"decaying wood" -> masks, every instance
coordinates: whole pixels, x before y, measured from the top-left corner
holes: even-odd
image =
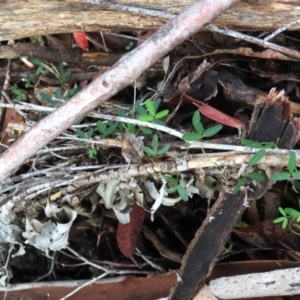
[[[85,287],[70,298],[71,299],[86,299],[95,300],[100,298],[100,295],[105,295],[105,299],[109,300],[120,299],[125,299],[138,300],[142,299],[149,300],[156,299],[167,296],[170,288],[176,280],[176,275],[173,273],[168,273],[161,275],[148,276],[144,278],[140,277],[126,276],[98,281]],[[7,299],[19,299],[23,298],[30,299],[49,299],[49,295],[51,295],[51,299],[61,299],[76,288],[86,283],[88,281],[65,281],[36,283],[14,284],[10,286],[9,290],[5,287],[0,287],[0,296],[3,298],[6,294]]]
[[[168,21],[158,17],[149,17],[131,13],[118,11],[112,11],[97,5],[86,4],[82,4],[72,0],[59,1],[35,0],[30,1],[14,0],[3,0],[0,11],[0,40],[16,39],[41,34],[48,34],[80,31],[119,30],[156,30]],[[300,4],[296,1],[273,0],[275,1],[263,0],[252,1],[244,0],[224,14],[217,18],[214,24],[218,26],[227,27],[238,30],[273,31],[291,22],[300,18],[300,10],[295,8]],[[123,4],[178,14],[195,2],[191,0],[184,0],[180,1],[174,0],[155,0],[151,1],[141,0],[119,0],[118,2]],[[300,30],[300,23],[292,28],[294,30]]]
[[[206,276],[216,263],[218,256],[222,251],[227,240],[228,236],[238,219],[246,208],[245,202],[246,196],[244,192],[240,192],[236,195],[222,193],[205,219],[201,227],[197,232],[186,253],[180,271],[178,272],[181,280],[177,284],[172,290],[168,300],[189,300],[193,298],[201,285],[204,281]]]
[[[49,47],[45,47],[30,43],[17,43],[7,46],[0,46],[0,59],[13,59],[18,58],[22,56],[38,58],[45,61],[55,63],[65,62],[68,63],[75,63],[91,66],[89,65],[106,66],[111,66],[117,62],[124,54],[115,54],[103,52],[85,52],[78,48],[66,48],[61,51],[61,50],[54,49]],[[153,66],[153,68],[158,69],[162,69],[162,61],[158,60]],[[172,56],[172,62],[177,62],[181,57]]]

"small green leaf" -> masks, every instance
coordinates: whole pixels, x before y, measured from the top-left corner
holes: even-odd
[[[141,126],[140,129],[143,133],[148,134],[152,134],[152,133],[151,129],[147,128],[148,127]]]
[[[254,141],[246,139],[241,139],[241,144],[248,147],[260,149],[265,148],[262,145]]]
[[[282,221],[282,229],[285,229],[286,228],[288,223],[288,219],[285,217],[280,217],[276,219],[272,222],[275,223],[281,223]]]
[[[81,89],[81,87],[76,85],[76,83],[72,89],[68,91],[67,95],[65,96],[64,97],[65,100],[69,100],[72,96],[76,95]]]
[[[155,114],[155,118],[158,119],[160,119],[168,115],[169,111],[168,109],[161,111]]]
[[[269,142],[265,144],[264,147],[266,149],[274,148],[276,145],[274,142]]]
[[[44,67],[42,63],[41,66],[40,64],[36,71],[36,75],[38,75],[42,73]]]
[[[284,210],[286,214],[286,215],[290,216],[294,218],[298,218],[300,216],[300,212],[292,208],[285,208]]]
[[[97,152],[95,148],[92,148],[88,150],[88,154],[90,158],[93,158],[96,154],[97,156]]]
[[[189,132],[191,133],[187,133],[183,135],[182,139],[186,141],[199,141],[201,139],[202,135],[196,132]]]
[[[292,182],[294,183],[293,184],[297,191],[300,192],[300,182],[296,180]],[[300,206],[300,198],[299,200],[299,208]]]
[[[82,141],[78,141],[77,144],[77,146],[81,147],[84,146],[84,142]]]
[[[285,211],[282,207],[280,207],[278,208],[280,213],[281,213],[281,215],[286,217],[287,215]]]
[[[168,149],[169,151],[170,145],[171,144],[167,144],[165,145],[160,149],[157,151],[157,155],[162,155],[166,153],[167,153]]]
[[[147,122],[151,122],[154,118],[153,116],[149,115],[140,115],[142,116],[138,116],[138,120]]]
[[[79,136],[81,138],[86,138],[86,136],[84,132],[80,129],[77,129],[76,132],[77,136]]]
[[[172,184],[174,185],[178,185],[179,183],[177,179],[171,176],[165,175],[163,175],[163,177],[167,182]]]
[[[281,181],[289,179],[291,176],[291,174],[287,172],[283,172],[279,173],[276,173],[270,176],[270,179],[276,181]]]
[[[90,128],[87,133],[86,135],[88,140],[89,139],[92,137],[92,136],[94,132],[94,128]]]
[[[158,135],[156,134],[154,134],[152,140],[152,148],[155,153],[157,153],[158,147]]]
[[[110,120],[111,122],[108,124],[110,125],[108,129],[107,130],[107,135],[110,135],[115,133],[117,128],[119,124],[119,122],[115,122]]]
[[[245,176],[253,180],[258,181],[259,181],[259,182],[264,180],[265,178],[266,177],[262,174],[255,172],[251,172],[249,173]]]
[[[204,128],[202,123],[200,122],[198,123],[193,124],[194,128],[198,134],[199,133],[202,137],[204,130]]]
[[[57,88],[55,91],[55,98],[57,99],[61,99],[62,98],[61,95],[61,88]]]
[[[40,96],[47,102],[51,104],[55,104],[55,101],[53,101],[51,96],[49,94],[42,92],[40,92]]]
[[[155,110],[155,112],[157,112],[162,100],[161,98],[157,98],[153,103]]]
[[[251,166],[255,165],[256,164],[265,156],[266,152],[266,150],[264,149],[262,149],[260,150],[253,155],[249,161],[248,165]]]
[[[100,133],[104,135],[106,134],[106,127],[103,123],[102,121],[97,121],[97,128]]]
[[[66,79],[70,77],[71,76],[71,72],[69,71],[66,72],[62,74],[61,74],[64,80],[65,79]]]
[[[141,105],[141,100],[137,100],[135,104],[134,111],[138,113],[140,115],[146,115],[148,114],[146,109]]]
[[[165,122],[164,122],[160,119],[153,119],[153,123],[163,126],[165,126]]]
[[[143,150],[147,155],[152,156],[156,156],[156,154],[152,149],[148,147],[144,147]]]
[[[295,152],[291,151],[289,157],[288,165],[287,166],[290,173],[291,173],[295,170],[296,164],[296,156]]]
[[[60,74],[62,75],[64,72],[64,68],[63,63],[59,63],[58,68]]]
[[[148,134],[152,134],[152,130],[146,127],[142,126],[140,128],[143,133]]]
[[[40,59],[34,58],[29,58],[28,60],[34,64],[34,65],[38,65],[42,64],[42,61]]]
[[[196,127],[198,123],[199,125],[201,118],[200,114],[198,110],[196,110],[193,115],[192,119],[192,123],[194,127],[195,129]]]
[[[236,195],[242,186],[245,184],[246,178],[244,175],[243,177],[241,177],[235,186],[232,192],[233,195]]]
[[[128,131],[133,134],[136,134],[137,133],[137,129],[135,128],[134,124],[127,124]]]
[[[287,218],[283,220],[282,225],[282,229],[285,229],[287,227],[288,223],[288,219]]]
[[[152,101],[149,99],[148,98],[145,102],[145,105],[150,115],[154,117],[154,116],[156,112],[155,108]]]
[[[219,124],[214,126],[213,126],[205,130],[203,134],[203,137],[210,137],[214,135],[220,131],[223,127],[223,126]]]
[[[296,171],[292,173],[292,177],[296,179],[300,179],[300,171]]]
[[[182,199],[182,200],[187,201],[188,201],[189,198],[187,192],[181,185],[177,185],[177,191],[179,195]]]

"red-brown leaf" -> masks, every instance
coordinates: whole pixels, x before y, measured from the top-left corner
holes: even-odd
[[[220,111],[205,103],[195,99],[185,94],[183,94],[185,99],[190,102],[197,106],[200,113],[209,118],[221,124],[239,129],[245,125],[241,122],[241,121],[237,119],[227,115]]]
[[[81,32],[74,32],[73,35],[74,35],[75,41],[78,47],[80,47],[82,50],[87,51],[89,50],[89,44],[86,36],[85,33]]]
[[[130,214],[130,223],[125,225],[120,223],[118,224],[117,237],[117,243],[119,248],[123,255],[130,259],[137,265],[138,265],[133,256],[140,234],[145,216],[145,210],[139,206],[134,205]]]

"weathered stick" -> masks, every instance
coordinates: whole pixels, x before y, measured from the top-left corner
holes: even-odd
[[[132,82],[157,60],[162,57],[190,36],[196,32],[206,24],[211,22],[220,14],[239,0],[217,0],[215,1],[205,0],[197,2],[177,17],[173,19],[160,29],[140,46],[121,58],[110,70],[104,73],[97,78],[88,86],[75,96],[48,116],[44,118],[0,156],[0,182],[17,170],[22,164],[39,150],[68,128],[80,118],[95,108]]]
[[[94,5],[83,3],[79,3],[74,0],[32,0],[28,1],[20,0],[1,0],[0,13],[0,40],[17,39],[42,34],[64,33],[78,31],[87,31],[113,30],[117,31],[132,30],[155,30],[159,28],[168,21],[162,17],[143,17],[139,14],[122,11],[111,10],[101,6]],[[239,31],[273,31],[287,24],[300,18],[299,1],[271,0],[257,0],[253,1],[243,0],[216,19],[214,24],[221,27],[227,27]],[[140,8],[158,10],[163,13],[171,13],[178,14],[194,3],[194,0],[153,0],[149,1],[145,0],[119,0],[110,2],[114,4],[119,3]],[[289,30],[300,30],[300,23],[293,25]]]

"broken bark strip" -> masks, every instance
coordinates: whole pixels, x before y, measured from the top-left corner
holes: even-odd
[[[54,63],[58,63],[62,62],[87,65],[89,66],[95,64],[98,66],[111,66],[117,62],[124,54],[115,54],[103,52],[84,52],[79,48],[66,48],[62,50],[58,50],[53,48],[40,46],[35,44],[29,43],[17,43],[6,46],[0,46],[0,59],[13,59],[18,58],[24,56],[28,57],[32,57]],[[153,66],[155,68],[162,69],[162,63],[159,59]],[[176,63],[178,61],[183,57],[176,56],[172,56],[172,62]]]
[[[156,61],[165,55],[190,36],[201,29],[204,25],[212,21],[222,12],[238,1],[236,0],[219,0],[213,2],[209,0],[204,0],[200,2],[197,2],[184,12],[169,22],[138,47],[124,56],[109,70],[98,77],[89,85],[63,105],[38,123],[0,156],[0,182],[13,173],[34,154],[82,117],[131,83]]]
[[[179,273],[181,280],[172,290],[168,300],[188,300],[193,299],[198,289],[204,281],[207,275],[213,267],[222,251],[227,240],[229,234],[246,208],[245,202],[246,196],[244,192],[240,192],[234,196],[230,194],[222,193],[205,219],[201,227],[197,232],[186,253],[183,259],[183,263]]]
[[[156,30],[168,21],[158,17],[148,17],[137,14],[119,11],[113,11],[106,9],[99,5],[94,5],[72,1],[58,1],[36,0],[26,1],[18,0],[12,1],[8,0],[4,0],[0,14],[0,40],[17,39],[29,36],[80,31],[119,30]],[[218,26],[231,28],[235,30],[252,31],[273,31],[291,22],[300,18],[300,13],[299,9],[294,9],[300,4],[296,1],[270,0],[262,0],[252,1],[244,0],[217,19],[214,24]],[[150,2],[145,0],[120,0],[117,2],[127,5],[143,8],[178,14],[194,3],[192,0],[184,0],[179,2],[174,0],[155,0]],[[291,30],[300,30],[300,24],[296,24]]]

